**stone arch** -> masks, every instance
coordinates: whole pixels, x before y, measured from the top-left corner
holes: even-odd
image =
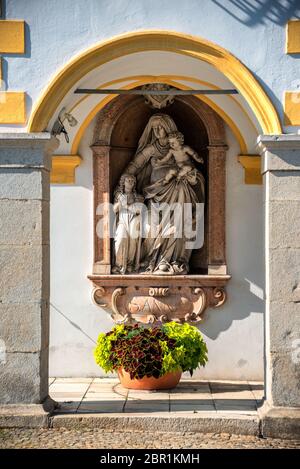
[[[281,125],[275,108],[262,87],[248,69],[241,62],[225,49],[205,39],[168,31],[139,31],[115,37],[99,44],[78,55],[61,69],[44,91],[33,111],[27,128],[31,132],[42,131],[46,128],[51,117],[64,97],[73,90],[76,85],[83,77],[94,69],[112,60],[141,51],[168,51],[189,56],[208,63],[212,65],[231,81],[245,99],[255,115],[264,133],[273,134],[281,132]]]

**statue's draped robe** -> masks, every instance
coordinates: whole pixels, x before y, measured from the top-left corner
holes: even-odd
[[[140,236],[141,230],[141,217],[137,213],[140,209],[143,202],[143,198],[137,194],[134,194],[134,201],[129,208],[121,207],[117,214],[116,221],[116,230],[114,239],[115,253],[114,265],[119,269],[120,273],[126,273],[130,267],[132,272],[138,267],[140,255],[140,246],[141,240]],[[121,191],[116,191],[114,201],[116,204],[124,195]]]
[[[153,133],[151,119],[159,117],[155,114],[149,121],[140,140],[136,155],[125,171],[136,175],[138,192],[142,192],[145,197],[145,202],[148,207],[148,215],[145,221],[144,234],[145,238],[142,246],[142,254],[143,262],[150,272],[158,269],[161,264],[166,264],[173,274],[187,272],[191,251],[189,243],[192,239],[186,229],[189,223],[190,230],[195,230],[195,222],[196,204],[204,201],[204,176],[195,168],[180,180],[174,179],[163,185],[164,177],[170,169],[177,167],[175,161],[171,160],[162,166],[154,167],[153,162],[165,156],[169,150],[169,145],[161,146]],[[175,123],[169,116],[163,114],[159,116],[167,134],[177,131]],[[188,220],[184,218],[188,213],[192,216]],[[191,212],[187,210],[188,204]]]

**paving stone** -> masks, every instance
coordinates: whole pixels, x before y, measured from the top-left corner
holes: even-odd
[[[113,391],[116,387],[117,386],[111,383],[92,383],[89,388],[90,392],[96,392],[100,393],[101,392],[106,392],[110,390]]]
[[[70,402],[75,401],[80,403],[83,398],[84,394],[80,393],[74,393],[76,392],[67,394],[63,393],[59,393],[53,394],[52,392],[51,397],[52,399],[57,402]]]
[[[66,383],[75,384],[87,383],[92,384],[94,380],[93,378],[63,378],[57,377],[55,378],[48,378],[51,379],[56,379],[56,383],[58,384],[62,383],[62,384]]]
[[[221,400],[214,400],[214,403],[217,410],[221,411],[225,410],[250,411],[256,411],[257,409],[256,401],[254,400],[249,401]]]
[[[128,395],[128,400],[144,401],[148,402],[149,401],[163,400],[168,401],[170,396],[169,392],[165,392],[145,391],[139,391],[129,390]]]
[[[126,396],[119,395],[114,393],[103,393],[99,394],[93,393],[87,393],[84,397],[84,401],[102,401],[117,400],[124,401],[125,403],[126,397]]]
[[[55,410],[55,414],[73,413],[77,412],[77,410],[79,406],[81,401],[59,402],[57,400],[58,404],[58,405]]]
[[[212,395],[213,399],[222,400],[231,400],[235,401],[240,400],[253,400],[254,397],[251,390],[243,390],[236,388],[229,389],[227,388],[220,387],[218,388],[212,388]]]
[[[121,413],[123,412],[124,402],[123,400],[115,400],[113,401],[102,402],[98,401],[82,401],[77,411],[79,413],[89,413],[93,412],[104,413]]]
[[[133,449],[137,448],[146,449],[176,449],[180,448],[193,449],[235,449],[274,448],[300,449],[300,440],[285,440],[265,438],[264,439],[253,436],[239,436],[231,434],[221,433],[197,433],[196,438],[194,432],[167,432],[132,430],[128,429],[121,431],[106,429],[107,430],[92,428],[68,429],[64,428],[42,429],[12,429],[0,429],[0,448],[62,448],[95,449],[99,448],[108,449],[122,448],[127,449]]]
[[[68,394],[68,395],[73,392],[81,393],[85,393],[89,388],[89,384],[87,383],[59,383],[56,379],[55,383],[52,384],[51,389],[51,394],[58,393],[56,392],[63,393]]]
[[[200,403],[179,403],[175,402],[175,403],[171,401],[170,406],[170,412],[180,412],[193,413],[209,411],[210,412],[216,412],[215,408],[212,402],[210,405],[209,403],[204,404]]]
[[[264,397],[264,387],[262,383],[255,382],[251,382],[249,383],[250,385],[251,391],[255,398],[257,402],[258,404],[259,402],[259,405]]]
[[[102,377],[104,378],[94,378],[93,380],[93,384],[99,384],[97,383],[108,384],[120,384],[118,378],[108,378]]]
[[[208,401],[206,400],[212,401],[212,395],[209,393],[199,393],[193,392],[195,393],[170,393],[170,399],[174,401],[179,400],[188,400],[186,401],[194,400],[198,400]]]
[[[127,401],[124,410],[127,413],[133,413],[135,412],[140,413],[169,412],[169,400],[149,400],[147,401]]]

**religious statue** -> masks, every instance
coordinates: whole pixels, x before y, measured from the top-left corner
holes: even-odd
[[[157,164],[161,165],[168,162],[172,158],[174,158],[177,165],[177,169],[170,169],[163,180],[163,184],[167,184],[172,178],[176,176],[178,180],[191,171],[193,171],[195,167],[190,157],[194,158],[197,162],[202,163],[204,162],[202,157],[199,157],[197,153],[192,149],[188,146],[184,145],[184,137],[182,133],[178,132],[173,133],[169,134],[168,139],[170,147],[171,148],[166,156],[159,160]]]
[[[119,219],[115,242],[115,255],[116,261],[113,273],[124,273],[138,270],[142,273],[164,275],[187,274],[189,269],[189,261],[192,250],[189,243],[190,237],[186,234],[185,225],[195,226],[197,204],[204,203],[204,178],[201,172],[195,167],[193,160],[203,164],[203,159],[192,149],[184,144],[184,136],[179,132],[173,119],[168,114],[155,114],[149,120],[140,139],[135,156],[126,169],[118,187],[115,192],[116,209],[119,213]],[[142,222],[135,212],[135,203],[144,199],[138,193],[143,193],[145,203],[147,208],[147,216]],[[139,236],[131,240],[131,231],[137,224],[143,233],[143,239]],[[120,201],[125,194],[131,197],[132,203],[125,206],[120,210]],[[186,205],[191,208],[190,219],[188,223],[185,214]],[[129,206],[134,213],[129,215]],[[121,238],[121,231],[126,237]]]
[[[139,269],[139,265],[141,252],[141,208],[144,198],[135,191],[136,181],[135,176],[128,174],[123,174],[120,179],[119,183],[114,193],[114,205],[113,209],[116,214],[116,227],[114,243],[115,263],[111,273],[118,273],[122,274],[135,272]]]

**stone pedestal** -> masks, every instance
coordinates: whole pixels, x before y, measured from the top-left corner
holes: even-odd
[[[266,294],[265,329],[265,391],[266,403],[264,407],[265,417],[263,421],[264,435],[276,436],[276,427],[280,435],[279,415],[282,421],[288,422],[294,434],[300,423],[300,135],[280,135],[276,136],[259,136],[258,144],[262,157],[262,169],[264,184],[265,236]],[[277,422],[272,427],[272,421]]]
[[[0,404],[34,404],[44,402],[48,395],[48,358],[49,336],[49,273],[50,269],[49,256],[49,180],[51,160],[51,154],[58,141],[46,133],[34,134],[0,134]]]

